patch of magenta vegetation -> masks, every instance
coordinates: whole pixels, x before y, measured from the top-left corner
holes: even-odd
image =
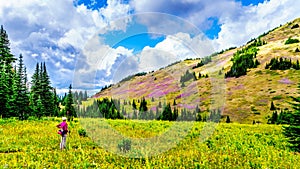
[[[130,90],[120,90],[122,91],[118,91],[113,94],[115,95],[121,95],[126,94],[130,92]]]
[[[244,85],[241,84],[237,86],[233,86],[232,89],[235,90],[239,90],[244,88]]]
[[[187,90],[193,90],[197,89],[197,81],[193,82],[189,85],[187,86]]]
[[[150,108],[150,110],[155,111],[156,111],[156,106],[154,106]]]
[[[188,97],[194,93],[194,91],[187,91],[189,92],[185,92],[181,94],[182,99],[183,98]]]
[[[281,79],[277,82],[284,84],[291,84],[295,83],[293,82],[287,78],[283,78]]]
[[[183,93],[182,93],[178,96],[175,98],[183,98],[188,97],[199,92],[197,87],[197,83],[191,83]]]
[[[162,88],[164,89],[158,88],[154,89],[148,96],[149,97],[155,97],[155,98],[159,97],[164,96],[170,93],[175,92],[178,90],[176,87],[170,87],[168,88]]]
[[[148,96],[149,97],[154,97],[155,98],[160,97],[165,95],[167,93],[163,93],[165,92],[159,89],[156,89],[152,91]]]
[[[182,108],[191,109],[195,109],[196,107],[196,105],[184,104],[178,104],[178,107]]]
[[[146,85],[145,88],[150,89],[150,88],[154,88],[148,96],[149,97],[159,97],[164,96],[168,94],[174,92],[176,92],[181,89],[176,85],[173,84],[174,79],[173,79],[169,77],[170,78],[164,78],[164,80],[163,81],[159,83]]]
[[[137,83],[135,84],[137,85],[142,85],[146,82],[145,81],[141,81]]]

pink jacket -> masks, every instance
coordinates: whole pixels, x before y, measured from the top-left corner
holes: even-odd
[[[68,131],[68,124],[64,121],[62,122],[58,125],[56,125],[64,131]]]

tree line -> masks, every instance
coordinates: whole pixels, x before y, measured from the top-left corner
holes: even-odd
[[[76,111],[80,117],[104,118],[109,119],[131,119],[152,120],[175,121],[201,121],[205,122],[206,121],[219,122],[223,117],[221,114],[221,110],[212,110],[208,113],[203,111],[197,106],[193,109],[189,109],[183,108],[179,109],[176,104],[175,99],[172,107],[170,103],[165,103],[162,105],[160,101],[155,110],[149,109],[148,104],[144,97],[140,99],[134,99],[131,101],[125,100],[121,103],[120,99],[104,98],[94,100],[93,104],[85,107],[83,106],[77,109]],[[228,115],[225,122],[230,123],[230,119]],[[128,109],[128,107],[129,106],[132,108]]]
[[[265,69],[276,70],[287,70],[292,68],[296,70],[299,70],[300,68],[299,60],[295,61],[297,62],[292,62],[291,59],[284,58],[280,57],[281,58],[272,58],[269,63],[266,64]]]

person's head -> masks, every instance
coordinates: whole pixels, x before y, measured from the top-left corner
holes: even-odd
[[[63,122],[64,121],[67,121],[67,118],[66,117],[62,117]]]

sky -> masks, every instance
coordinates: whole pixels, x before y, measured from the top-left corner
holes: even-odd
[[[198,58],[206,56],[214,52],[231,47],[243,45],[249,40],[280,25],[300,17],[300,0],[184,0],[157,0],[153,1],[147,0],[28,0],[24,1],[14,0],[1,0],[0,7],[0,23],[8,33],[12,52],[17,57],[22,53],[28,73],[30,79],[38,62],[46,62],[48,72],[51,79],[52,86],[56,88],[59,93],[65,93],[71,83],[76,90],[88,90],[92,92],[98,91],[101,87],[117,82],[126,76],[140,72],[146,72],[158,69],[176,61],[188,58]]]

